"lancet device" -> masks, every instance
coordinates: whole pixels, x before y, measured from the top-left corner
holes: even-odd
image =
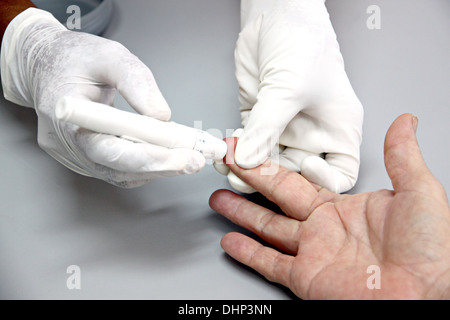
[[[57,119],[75,124],[83,128],[97,132],[116,136],[139,143],[149,143],[169,148],[187,148],[201,152],[208,159],[218,160],[223,159],[227,151],[227,146],[225,142],[204,131],[196,129],[173,122],[166,122],[138,114],[117,109],[110,106],[86,100],[70,97],[63,97],[58,102],[55,111],[55,115]]]

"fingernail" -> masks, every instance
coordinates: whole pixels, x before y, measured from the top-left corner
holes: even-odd
[[[412,120],[412,125],[415,132],[417,132],[418,125],[418,121],[419,121],[418,117],[413,115]]]

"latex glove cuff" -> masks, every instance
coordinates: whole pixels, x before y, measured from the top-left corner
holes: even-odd
[[[42,35],[42,42],[51,33],[67,30],[53,15],[46,11],[34,8],[29,8],[14,18],[8,26],[3,38],[1,50],[1,74],[3,91],[6,99],[18,105],[34,108],[33,95],[29,87],[30,80],[25,76],[30,73],[23,70],[28,69],[32,67],[33,60],[29,59],[29,50],[35,49],[36,45],[32,46],[24,50],[30,32],[42,32],[42,30],[36,30],[36,24],[46,24],[52,27],[45,35]]]

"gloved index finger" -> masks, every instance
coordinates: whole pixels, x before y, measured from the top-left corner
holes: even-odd
[[[221,159],[225,156],[227,149],[225,142],[213,136],[206,132],[172,122],[161,121],[150,117],[119,110],[106,105],[90,101],[69,97],[64,97],[59,100],[55,109],[55,115],[57,119],[70,122],[82,127],[96,132],[113,135],[137,142],[143,142],[170,148],[184,148],[198,151],[203,154],[205,158],[216,159]]]
[[[140,114],[153,117],[160,120],[167,121],[171,118],[171,111],[169,106],[159,88],[152,72],[141,60],[120,43],[113,41],[107,40],[102,43],[102,46],[96,48],[94,55],[97,59],[97,63],[92,66],[90,72],[94,74],[94,78],[110,85],[118,90],[132,108]]]

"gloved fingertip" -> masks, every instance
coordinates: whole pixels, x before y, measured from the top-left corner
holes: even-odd
[[[232,172],[228,172],[230,173],[227,175],[230,186],[234,189],[242,193],[248,194],[252,194],[258,191],[243,181]]]
[[[117,87],[120,93],[134,110],[143,115],[155,118],[162,121],[168,121],[171,117],[171,111],[168,104],[160,90],[152,73],[142,62],[135,57],[128,57],[130,61],[121,66],[121,72],[118,72],[117,79]],[[126,72],[126,76],[122,75]]]
[[[249,146],[250,142],[243,141],[239,140],[237,144],[234,156],[234,160],[238,166],[244,169],[252,169],[257,167],[264,163],[269,157],[270,153],[263,151],[261,152],[259,148],[255,148],[255,146]]]
[[[301,174],[309,181],[336,193],[342,193],[350,190],[356,184],[356,180],[344,174],[334,167],[329,165],[326,161],[320,157],[316,156],[311,156],[304,159],[301,165]]]
[[[232,137],[239,138],[240,138],[244,131],[244,129],[243,128],[239,128],[237,129],[233,132]]]
[[[140,113],[147,116],[163,121],[169,121],[171,118],[171,110],[168,104],[161,94],[161,97],[149,97],[145,100],[140,109]]]
[[[206,164],[206,160],[204,156],[199,152],[195,151],[192,151],[187,161],[186,167],[183,170],[185,174],[192,174],[196,173],[200,171],[204,168]]]
[[[239,140],[237,144],[234,157],[237,165],[245,169],[253,169],[263,164],[271,156],[279,153],[279,134],[268,134],[264,131],[258,130],[256,132],[248,131],[241,129],[234,134],[239,135]],[[274,130],[268,130],[268,132],[272,132]]]
[[[229,167],[225,164],[223,160],[215,160],[213,163],[213,167],[214,167],[216,171],[222,175],[227,176],[230,171]]]
[[[263,163],[265,161],[260,161],[258,155],[256,151],[250,149],[248,145],[249,143],[241,140],[237,143],[234,156],[235,163],[240,167],[244,169],[252,169],[257,167]]]

